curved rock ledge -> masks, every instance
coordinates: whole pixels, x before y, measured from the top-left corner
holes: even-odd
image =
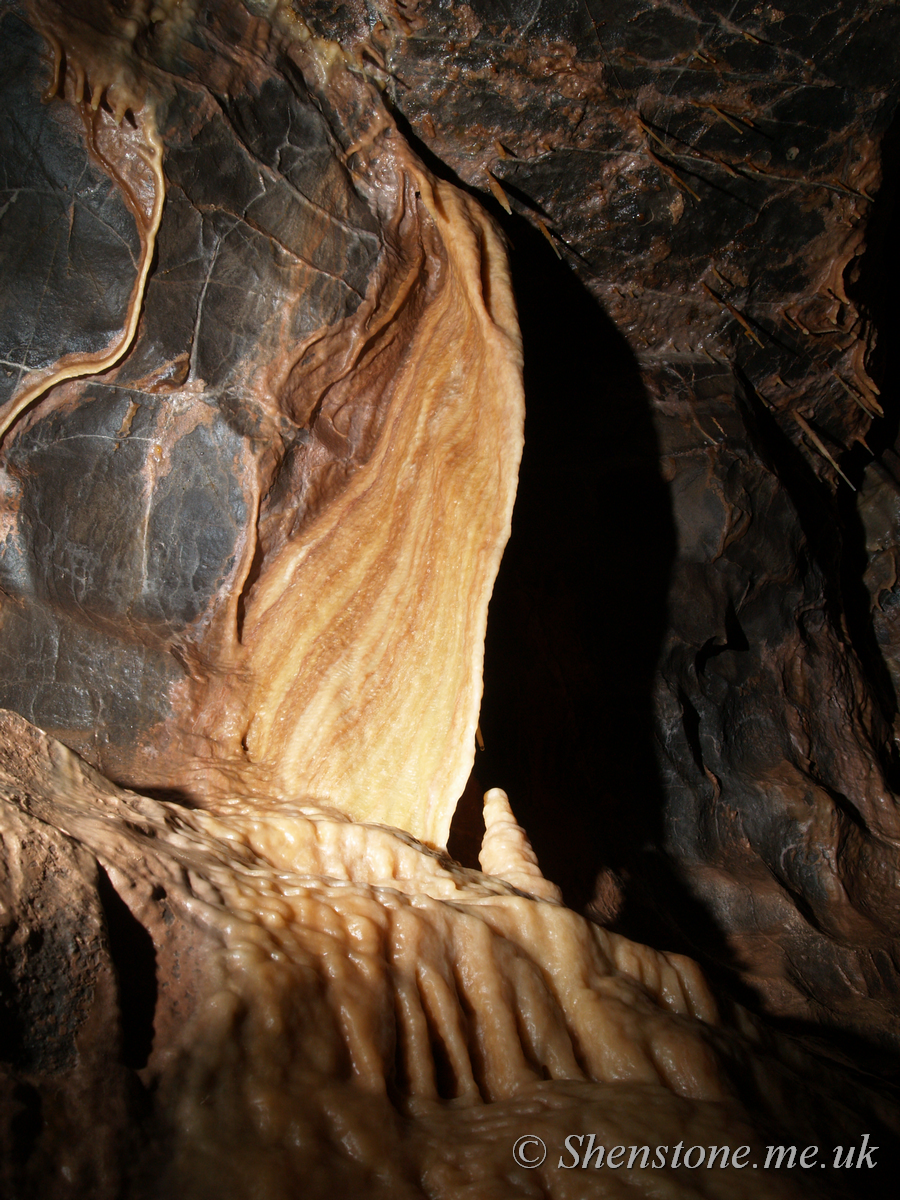
[[[893,622],[900,485],[892,360],[899,10],[889,5],[674,7],[651,0],[368,3],[16,1],[0,7],[0,272],[0,705],[0,894],[0,1188],[14,1197],[410,1196],[883,1195],[897,1141],[897,653]],[[608,1144],[822,1145],[878,1144],[879,1172],[567,1171],[516,1166],[511,1144],[532,1132],[553,1147],[580,1130]],[[529,424],[513,524],[525,392]]]

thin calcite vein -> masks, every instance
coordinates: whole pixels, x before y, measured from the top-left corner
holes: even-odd
[[[94,102],[85,98],[85,73],[79,72],[71,97],[83,128],[83,135],[90,154],[114,182],[134,220],[141,251],[134,265],[134,280],[128,300],[120,314],[120,327],[104,348],[90,352],[63,346],[58,361],[38,369],[25,370],[14,393],[0,409],[0,439],[33,403],[61,382],[105,371],[122,359],[134,341],[163,211],[165,184],[162,168],[163,148],[152,108],[140,108],[130,122],[123,122],[124,107],[133,102],[127,92],[122,95],[122,110],[114,114],[99,107],[107,86],[95,85]],[[45,100],[66,92],[67,76],[60,71],[64,55],[52,34],[44,33],[55,49],[52,77]],[[72,223],[76,220],[77,197],[72,197]],[[5,279],[4,284],[15,291],[15,279]]]

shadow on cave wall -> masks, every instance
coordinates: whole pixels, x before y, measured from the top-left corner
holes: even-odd
[[[482,795],[488,787],[504,787],[548,877],[560,885],[569,906],[638,941],[702,957],[710,963],[730,963],[731,950],[712,917],[688,890],[663,852],[665,792],[657,769],[652,695],[662,641],[667,625],[667,599],[677,544],[671,497],[660,470],[660,449],[650,405],[635,356],[598,303],[535,227],[464,183],[416,137],[401,113],[393,113],[401,131],[432,172],[477,198],[506,232],[524,350],[525,444],[510,538],[491,599],[486,642],[481,729],[485,743],[454,818],[448,849],[461,864],[475,866],[483,832]]]
[[[580,910],[592,900],[598,870],[604,867],[625,878],[645,844],[660,842],[663,795],[653,755],[651,690],[665,623],[668,582],[676,546],[669,492],[660,476],[658,445],[638,367],[623,339],[567,265],[557,260],[545,239],[521,218],[504,222],[512,241],[511,259],[525,353],[526,439],[511,538],[492,600],[487,639],[483,720],[485,750],[475,765],[481,783],[505,787],[549,877],[561,883],[569,903]],[[618,902],[612,877],[600,902],[601,916],[612,917]]]
[[[665,628],[668,585],[676,548],[671,499],[660,473],[659,446],[638,365],[627,344],[577,277],[532,225],[487,203],[510,239],[510,258],[523,338],[526,409],[525,445],[511,537],[492,597],[486,642],[484,700],[480,721],[485,743],[454,823],[449,850],[464,863],[474,866],[481,834],[481,796],[486,787],[503,786],[534,845],[545,874],[562,886],[567,903],[633,935],[660,935],[658,899],[688,909],[724,953],[724,941],[654,849],[662,844],[664,792],[655,762],[652,701],[653,682]],[[415,147],[433,170],[447,177],[448,171],[419,144]],[[648,870],[648,852],[656,879],[649,890],[640,879]],[[672,945],[671,927],[662,939]]]
[[[699,957],[745,1001],[726,938],[704,906],[694,897],[663,850],[665,790],[658,769],[653,695],[661,648],[668,623],[668,595],[677,546],[670,488],[660,473],[660,448],[649,399],[632,351],[583,284],[528,221],[494,212],[511,240],[510,256],[523,339],[526,410],[525,444],[511,537],[492,597],[487,631],[482,729],[486,749],[476,756],[474,784],[466,795],[459,825],[473,827],[484,787],[503,786],[533,845],[545,874],[561,885],[568,905],[639,942]]]
[[[482,791],[503,786],[534,845],[546,875],[562,885],[567,903],[637,940],[699,958],[712,979],[751,1008],[759,1008],[713,915],[693,896],[663,852],[665,791],[657,767],[652,692],[667,621],[667,599],[676,550],[672,500],[660,472],[660,448],[637,362],[624,340],[582,283],[533,226],[462,183],[417,140],[401,116],[397,123],[429,167],[484,203],[507,233],[525,355],[526,439],[512,533],[490,605],[481,726],[485,743],[454,823],[449,849],[465,865],[477,865]],[[897,706],[875,639],[862,574],[866,564],[862,530],[849,488],[834,501],[743,380],[750,424],[761,451],[787,485],[814,555],[830,584],[829,602],[836,620],[846,610],[851,637],[889,723]],[[855,295],[869,308],[884,340],[897,327],[885,292],[887,258],[896,263],[897,237],[886,215],[896,191],[896,168],[888,167],[881,217]],[[880,424],[885,447],[896,440],[896,415]],[[885,395],[893,366],[884,367]],[[896,764],[886,761],[889,777],[896,778]]]
[[[534,845],[545,873],[563,886],[568,903],[579,910],[592,901],[598,869],[626,872],[644,844],[660,841],[663,792],[653,759],[651,689],[665,622],[666,594],[676,545],[670,500],[659,472],[659,453],[648,402],[634,356],[594,299],[538,231],[520,216],[508,217],[488,200],[487,205],[510,239],[510,256],[525,353],[526,431],[512,534],[491,601],[485,656],[485,681],[481,725],[486,748],[476,756],[475,777],[460,805],[451,836],[451,853],[474,866],[481,833],[481,794],[486,787],[503,786]],[[431,170],[486,202],[431,155],[407,127],[402,130]]]
[[[895,352],[900,339],[900,312],[895,295],[897,272],[900,267],[900,229],[896,220],[900,198],[900,118],[895,118],[882,141],[882,180],[867,225],[867,247],[852,278],[844,281],[848,294],[867,313],[878,335],[868,360],[869,373],[880,388],[884,417],[875,421],[865,437],[870,449],[855,443],[843,466],[854,485],[865,493],[867,468],[871,468],[897,495],[896,507],[900,512],[900,406],[896,399],[900,390],[900,360]],[[863,580],[868,564],[867,538],[860,512],[860,497],[843,487],[837,495],[844,535],[841,583],[849,631],[887,721],[895,723],[898,711],[898,698],[873,621],[873,601],[893,607],[900,599],[900,586],[884,597],[870,596]],[[893,791],[900,791],[900,763],[894,762],[890,778]]]

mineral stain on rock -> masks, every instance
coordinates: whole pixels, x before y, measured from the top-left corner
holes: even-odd
[[[788,8],[474,1],[469,5],[110,5],[87,1],[4,8],[0,206],[0,471],[0,760],[3,1188],[11,1195],[110,1196],[428,1196],[570,1194],[565,1171],[513,1167],[509,1152],[526,1123],[553,1147],[579,1129],[605,1142],[840,1143],[866,1132],[892,1147],[900,1123],[888,1089],[856,1068],[891,1075],[895,1061],[897,827],[890,608],[891,454],[863,475],[848,446],[887,447],[894,418],[876,350],[879,154],[896,108],[896,11],[844,5],[812,22]],[[478,778],[505,784],[565,895],[617,927],[606,931],[565,909],[497,789],[488,792],[479,874],[446,858],[451,819],[474,762],[487,603],[507,535],[521,444],[522,352],[511,285],[520,307],[528,420],[520,512],[493,603]],[[622,937],[696,954],[721,985],[794,1031],[831,1039],[823,1059],[714,994],[692,962]],[[844,479],[861,488],[872,602],[851,569],[855,517]],[[761,1177],[730,1170],[703,1180],[714,1195],[760,1195]],[[609,1196],[625,1176],[579,1172],[578,1192]],[[844,1195],[840,1173],[816,1171],[800,1190]],[[797,1178],[764,1176],[766,1196],[794,1195]],[[692,1179],[670,1170],[667,1195],[694,1195]],[[640,1194],[664,1178],[630,1170],[626,1184]]]

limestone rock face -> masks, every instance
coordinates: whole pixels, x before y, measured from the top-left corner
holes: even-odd
[[[863,1136],[896,1147],[898,955],[897,561],[900,481],[891,348],[899,14],[892,4],[666,6],[653,0],[287,3],[16,0],[0,9],[0,237],[0,916],[0,1191],[17,1197],[449,1196],[760,1195],[760,1173],[569,1173],[554,1166],[568,1132],[626,1143],[845,1145]],[[884,1196],[883,1175],[807,1173],[800,1192]],[[524,1133],[544,1137],[551,1157],[534,1173],[512,1162],[511,1145]],[[816,1046],[815,1055],[735,1007],[728,994]],[[765,1196],[789,1195],[800,1176],[766,1175]],[[508,789],[548,878],[498,789]]]
[[[499,581],[489,634],[481,778],[508,786],[544,864],[570,898],[634,935],[687,949],[749,1001],[792,1021],[843,1030],[877,1070],[896,1059],[898,837],[894,612],[897,468],[892,400],[894,316],[897,87],[900,21],[893,5],[834,4],[810,16],[808,5],[668,6],[647,1],[483,5],[391,7],[376,31],[391,96],[416,139],[481,196],[508,228],[525,350],[526,442],[513,536]]]
[[[347,54],[283,13],[259,20],[238,4],[126,22],[96,3],[80,13],[42,5],[30,28],[20,15],[5,13],[2,26],[13,50],[6,86],[27,120],[8,129],[9,351],[9,394],[3,409],[2,701],[52,731],[125,784],[177,792],[196,803],[232,791],[310,798],[358,816],[378,817],[443,846],[474,755],[487,601],[508,531],[521,445],[521,354],[506,260],[496,227],[475,203],[429,174],[399,136],[377,91]],[[108,242],[115,251],[104,269],[117,276],[123,254],[132,268],[114,291],[89,272],[92,255],[105,261]],[[70,272],[80,270],[106,321],[70,301]],[[40,209],[23,201],[40,175],[52,177]],[[12,251],[29,238],[58,247],[30,257]]]

